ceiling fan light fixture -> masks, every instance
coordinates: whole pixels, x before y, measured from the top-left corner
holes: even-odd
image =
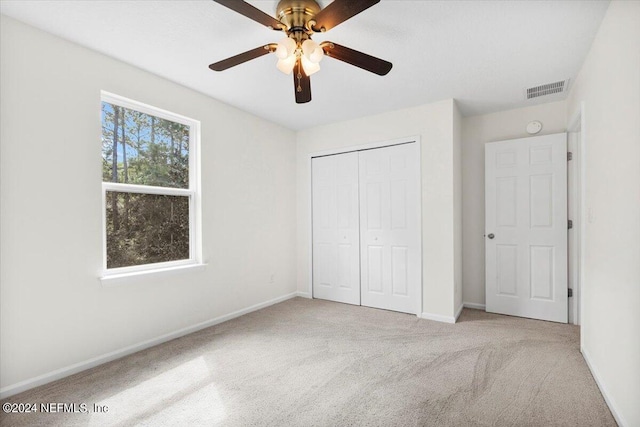
[[[285,74],[291,74],[295,66],[297,58],[295,54],[293,54],[283,59],[279,59],[277,63],[277,66],[278,70],[279,70]]]
[[[301,55],[301,60],[302,66],[306,75],[310,76],[320,70],[320,66],[319,63],[310,61],[305,55]]]
[[[297,48],[297,44],[295,40],[291,38],[287,37],[280,41],[277,45],[275,52],[276,56],[281,60],[284,60],[293,55]]]

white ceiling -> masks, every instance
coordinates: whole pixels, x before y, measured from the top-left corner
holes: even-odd
[[[388,76],[381,77],[329,58],[323,59],[321,71],[311,77],[313,101],[299,106],[294,100],[293,78],[276,70],[274,55],[268,55],[219,73],[208,70],[208,64],[270,42],[276,42],[283,36],[211,1],[159,1],[137,0],[107,1],[85,0],[81,1],[3,0],[0,4],[0,12],[59,36],[119,59],[292,129],[299,129],[452,98],[457,99],[463,115],[473,115],[563,99],[567,94],[553,95],[530,101],[525,100],[524,91],[527,87],[576,77],[608,6],[608,1],[419,1],[385,0],[328,32],[314,37],[315,41],[330,40],[390,61],[395,65]],[[249,2],[269,14],[274,14],[277,1],[265,0]],[[325,7],[330,1],[319,2]]]

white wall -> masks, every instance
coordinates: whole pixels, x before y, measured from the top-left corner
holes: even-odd
[[[463,187],[462,191],[463,231],[463,302],[481,306],[485,306],[485,276],[484,237],[485,229],[484,182],[484,144],[488,142],[527,137],[526,128],[527,123],[533,120],[541,121],[544,125],[540,135],[564,132],[566,128],[566,101],[556,102],[483,115],[462,118],[462,167]]]
[[[609,8],[568,99],[568,115],[573,116],[583,102],[585,107],[585,126],[582,130],[586,137],[586,204],[587,216],[585,242],[585,259],[583,282],[582,338],[583,352],[618,422],[624,426],[640,426],[640,78],[640,1],[613,1]]]
[[[462,307],[463,299],[463,291],[462,287],[463,281],[463,237],[462,220],[463,216],[462,209],[463,198],[462,189],[462,117],[456,105],[454,105],[453,124],[453,174],[454,196],[454,208],[453,212],[454,216],[454,308],[457,314]]]
[[[1,16],[1,178],[0,317],[2,344],[0,356],[0,387],[8,391],[16,383],[281,296],[295,292],[295,133],[257,118],[151,74]],[[203,256],[208,265],[205,270],[140,281],[118,287],[104,288],[98,279],[101,267],[101,154],[100,93],[102,89],[202,121]]]
[[[455,268],[454,203],[454,112],[458,113],[454,100],[447,100],[436,103],[318,127],[298,132],[297,141],[297,218],[298,222],[297,247],[297,282],[299,292],[310,292],[310,242],[311,238],[309,154],[327,149],[355,146],[371,142],[386,141],[417,135],[421,136],[422,192],[423,312],[452,319],[454,312],[454,272]]]

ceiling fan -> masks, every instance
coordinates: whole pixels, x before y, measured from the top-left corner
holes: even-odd
[[[217,3],[245,16],[271,29],[285,33],[285,38],[278,42],[262,46],[209,65],[209,68],[215,71],[221,71],[273,52],[278,58],[277,68],[285,74],[293,73],[296,103],[305,103],[311,101],[310,76],[321,69],[319,64],[325,55],[382,76],[386,75],[393,68],[391,63],[335,43],[326,41],[319,44],[312,40],[313,33],[323,33],[378,3],[381,0],[335,0],[322,10],[315,0],[281,0],[276,7],[278,20],[242,0],[212,0]]]

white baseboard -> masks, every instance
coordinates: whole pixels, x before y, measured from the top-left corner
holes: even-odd
[[[601,393],[611,412],[615,420],[620,427],[627,427],[628,425],[617,409],[616,405],[611,398],[597,370],[591,361],[588,353],[584,347],[579,348],[587,365],[590,370],[595,381],[599,388]]]
[[[312,299],[312,295],[310,293],[306,292],[303,292],[299,291],[295,293],[296,295],[296,296],[309,299]]]
[[[485,304],[481,304],[468,302],[464,302],[463,305],[466,308],[482,310],[486,310],[486,306]]]
[[[458,319],[464,307],[464,305],[462,302],[457,310],[456,311],[454,324]]]
[[[32,378],[4,387],[0,391],[0,399],[6,398],[38,386],[43,385],[74,374],[146,349],[189,334],[224,322],[298,296],[298,292],[289,294],[266,301],[234,312],[205,321],[182,329],[111,352]]]
[[[423,312],[418,316],[423,319],[436,321],[441,322],[454,324],[456,321],[456,317],[452,316],[447,316],[435,314],[424,312]]]

